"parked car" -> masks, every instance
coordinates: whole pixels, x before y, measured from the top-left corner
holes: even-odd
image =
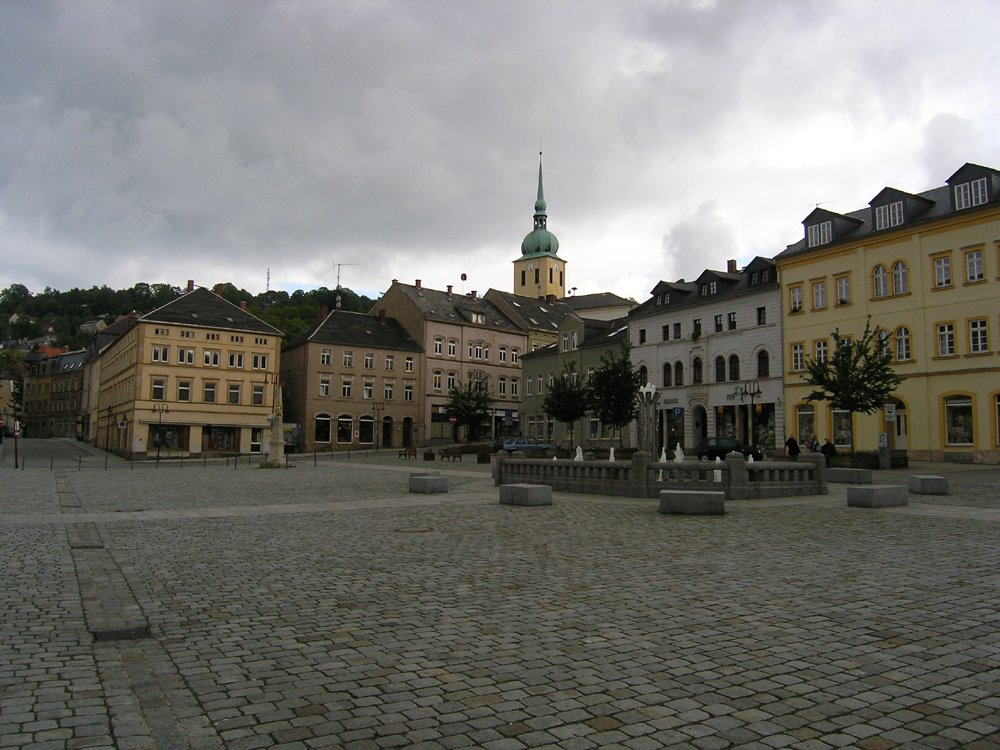
[[[696,454],[699,459],[708,459],[713,460],[717,457],[724,459],[729,452],[740,452],[746,457],[752,456],[755,461],[763,459],[763,454],[758,448],[745,445],[734,438],[728,437],[709,437],[702,441],[697,450]]]
[[[550,449],[556,449],[553,445],[541,442],[536,439],[527,437],[511,437],[496,441],[494,445],[494,451],[504,450],[507,451],[521,451],[527,453],[542,453]]]

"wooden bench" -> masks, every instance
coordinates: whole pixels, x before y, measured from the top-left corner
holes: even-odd
[[[411,458],[416,459],[416,449],[412,447],[400,449],[399,454],[398,454],[400,458]]]

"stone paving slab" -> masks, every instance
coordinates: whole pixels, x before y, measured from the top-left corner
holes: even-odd
[[[543,516],[499,505],[487,473],[443,470],[466,483],[444,502],[405,493],[408,468],[338,465],[276,471],[198,469],[170,495],[144,471],[37,473],[0,470],[5,493],[0,515],[0,747],[215,747],[756,748],[987,748],[1000,744],[1000,508],[953,502],[858,513],[844,507],[844,496],[731,502],[722,518],[659,516],[655,501],[561,494]],[[95,643],[87,628],[87,576],[103,569],[114,593],[100,604],[109,612],[135,606],[149,625],[150,638]],[[286,474],[281,496],[266,475]],[[99,559],[82,578],[80,560]]]

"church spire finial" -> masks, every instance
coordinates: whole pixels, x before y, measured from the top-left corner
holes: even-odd
[[[542,164],[542,151],[539,151],[539,161],[538,184],[537,197],[535,205],[535,226],[544,228],[546,223],[545,220],[545,214],[547,206],[544,198]],[[539,218],[541,218],[541,222],[539,224]]]

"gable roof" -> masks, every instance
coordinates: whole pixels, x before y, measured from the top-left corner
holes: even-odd
[[[523,330],[544,330],[550,332],[556,331],[561,323],[569,316],[576,317],[573,309],[562,300],[554,301],[524,296],[490,288],[484,298],[493,303],[510,319],[519,324]]]
[[[606,292],[581,295],[576,295],[563,298],[559,301],[567,305],[575,311],[584,311],[589,309],[615,307],[634,307],[636,303],[632,300],[621,297],[613,293]]]
[[[497,330],[521,333],[521,329],[496,306],[484,298],[469,295],[453,294],[425,287],[418,287],[394,281],[395,285],[417,309],[425,319],[459,325],[473,325]],[[484,323],[478,323],[474,321],[473,315],[483,315]]]
[[[355,346],[363,346],[375,348],[422,352],[423,348],[413,340],[398,321],[393,318],[340,310],[335,310],[313,325],[303,334],[297,337],[283,347],[284,351],[309,343]]]
[[[281,336],[281,332],[240,307],[231,303],[206,288],[197,288],[140,317],[141,322],[160,323],[202,328],[209,328]]]

